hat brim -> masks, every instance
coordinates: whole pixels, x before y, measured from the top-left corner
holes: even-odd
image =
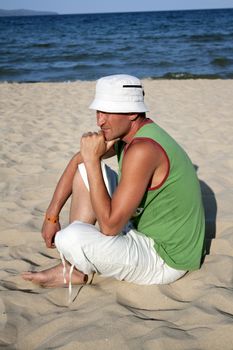
[[[125,107],[123,102],[120,103],[120,105],[116,102],[102,101],[95,99],[94,100],[89,107],[91,109],[109,113],[140,113],[147,112],[149,111],[147,107],[144,102],[134,102],[128,103],[130,102],[125,102]]]

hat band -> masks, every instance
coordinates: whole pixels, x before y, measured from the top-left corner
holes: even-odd
[[[123,88],[142,88],[142,85],[123,85]]]

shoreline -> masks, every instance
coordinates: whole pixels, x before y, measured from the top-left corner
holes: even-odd
[[[219,75],[213,75],[209,74],[203,75],[197,75],[190,73],[185,73],[179,72],[181,73],[167,73],[163,76],[155,77],[137,77],[142,81],[146,80],[159,81],[187,81],[192,80],[190,81],[203,80],[209,80],[211,81],[222,80],[224,81],[233,80],[233,74],[229,77],[223,77]],[[41,81],[37,80],[33,81],[14,81],[0,80],[0,84],[44,84],[48,83],[49,85],[50,83],[57,84],[66,83],[87,82],[94,82],[97,80],[95,79],[90,80],[86,79],[77,79],[75,80],[63,80],[55,81],[57,80],[45,81]]]

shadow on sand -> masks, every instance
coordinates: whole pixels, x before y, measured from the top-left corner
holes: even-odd
[[[215,195],[213,191],[204,181],[200,180],[199,179],[201,190],[203,203],[205,215],[205,222],[206,226],[205,231],[205,242],[206,254],[209,254],[210,250],[211,242],[216,236],[216,225],[217,207],[217,203]],[[197,172],[198,168],[195,164],[194,165],[194,166]]]

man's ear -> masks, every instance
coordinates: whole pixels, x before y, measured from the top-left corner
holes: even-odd
[[[132,113],[129,117],[130,120],[133,121],[137,119],[139,115],[138,113]]]

